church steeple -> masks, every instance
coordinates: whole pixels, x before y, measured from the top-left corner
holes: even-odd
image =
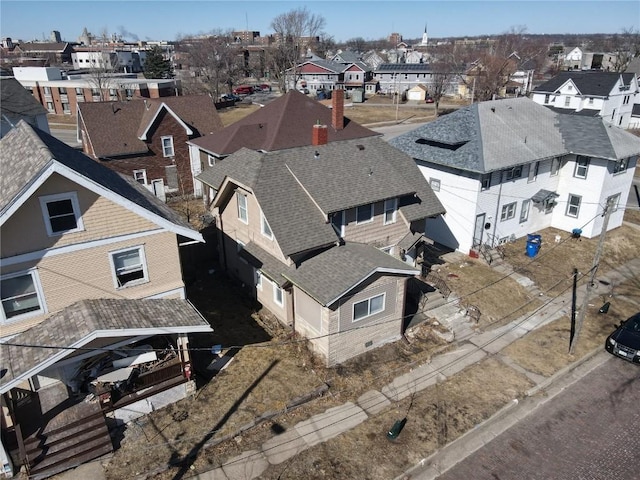
[[[424,32],[422,36],[421,46],[426,46],[428,43],[427,24],[425,22],[425,27]]]

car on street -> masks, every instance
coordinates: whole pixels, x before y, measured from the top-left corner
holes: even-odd
[[[238,95],[232,94],[222,94],[221,96],[221,100],[224,101],[241,101],[242,99]]]
[[[271,90],[271,86],[268,84],[259,84],[254,86],[254,90],[257,92],[270,92]]]
[[[240,85],[233,89],[233,93],[237,95],[246,95],[253,94],[254,92],[254,87],[249,85]]]
[[[620,324],[616,330],[607,337],[605,344],[605,348],[609,353],[629,361],[640,364],[640,311]]]
[[[430,103],[434,103],[434,101],[433,97],[429,96],[427,96],[425,100],[425,103],[430,104]]]

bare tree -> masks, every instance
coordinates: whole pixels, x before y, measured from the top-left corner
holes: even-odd
[[[633,58],[640,56],[640,31],[632,27],[628,28],[623,28],[620,34],[615,34],[611,39],[611,41],[608,47],[613,54],[612,59],[612,70],[619,73],[624,72]]]
[[[435,115],[439,116],[439,104],[443,96],[451,92],[452,85],[461,80],[465,65],[464,56],[457,56],[455,48],[451,43],[438,48],[434,61],[430,63],[431,71],[431,80],[429,87],[428,94],[434,99]]]
[[[98,40],[90,45],[90,51],[88,52],[89,68],[89,76],[88,80],[94,90],[98,91],[101,101],[108,101],[112,99],[111,90],[115,90],[120,98],[120,91],[117,80],[113,75],[119,71],[119,59],[117,53],[113,50],[109,44],[109,37],[106,29],[103,29]]]
[[[356,37],[350,39],[346,41],[346,46],[350,49],[360,53],[366,51],[367,43],[365,39],[361,37]]]
[[[205,36],[193,37],[185,37],[179,40],[178,50],[183,58],[183,63],[194,76],[195,81],[191,90],[209,93],[213,98],[217,98],[225,91],[230,93],[233,87],[244,75],[244,60],[243,51],[238,45],[233,43],[233,38],[231,32],[214,31]]]
[[[318,40],[315,45],[315,52],[319,57],[323,58],[327,58],[327,56],[335,52],[336,44],[333,37],[329,35],[325,34],[321,34]]]
[[[305,6],[276,16],[272,21],[270,25],[276,36],[276,44],[270,51],[270,61],[274,77],[278,81],[280,88],[283,93],[287,91],[287,75],[292,75],[292,84],[295,86],[299,78],[297,71],[298,64],[307,47],[312,46],[326,24],[324,17],[310,13]]]

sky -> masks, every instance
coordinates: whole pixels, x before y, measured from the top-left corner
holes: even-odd
[[[51,31],[58,30],[64,41],[76,42],[84,27],[95,36],[106,32],[121,35],[126,41],[149,40],[173,41],[183,36],[206,33],[216,30],[244,30],[259,31],[263,36],[272,33],[270,22],[278,15],[305,6],[310,13],[322,16],[326,21],[324,32],[339,43],[358,36],[370,41],[385,38],[392,32],[398,32],[406,39],[420,39],[426,27],[430,38],[476,36],[499,34],[516,28],[534,34],[583,33],[619,33],[624,29],[640,29],[640,1],[636,0],[428,0],[416,1],[356,0],[303,2],[292,0],[275,1],[163,0],[72,0],[64,1],[0,0],[0,36],[24,41],[49,39]]]

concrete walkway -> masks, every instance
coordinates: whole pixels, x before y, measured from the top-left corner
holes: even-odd
[[[531,331],[568,313],[570,293],[566,297],[559,297],[548,303],[533,316],[527,316],[495,330],[469,336],[467,341],[454,350],[437,356],[428,362],[398,377],[378,391],[372,390],[362,395],[356,403],[348,402],[341,406],[335,407],[299,423],[287,431],[264,442],[260,450],[249,451],[228,461],[220,467],[193,477],[202,480],[246,480],[258,478],[270,465],[277,465],[289,459],[306,449],[335,437],[353,428],[397,401],[414,394],[443,381],[488,356],[499,352],[514,341]],[[431,474],[423,472],[420,479],[433,479],[461,460],[461,451],[470,454],[489,440],[512,425],[520,418],[516,415],[507,417],[503,413],[513,405],[509,405],[476,430],[476,434],[462,437],[424,461],[432,465]],[[530,396],[553,383],[575,381],[609,357],[607,353],[598,350],[549,379],[541,376],[529,376],[538,385],[528,392]],[[617,284],[640,271],[640,258],[597,278]],[[584,284],[578,291],[578,305],[586,292]],[[529,400],[532,410],[541,400]],[[557,392],[565,387],[561,384],[554,387]],[[598,297],[600,292],[594,291],[592,297]]]

